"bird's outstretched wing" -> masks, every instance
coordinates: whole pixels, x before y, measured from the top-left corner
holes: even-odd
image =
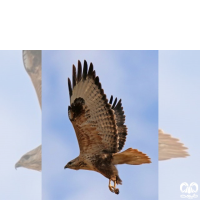
[[[189,148],[183,146],[185,145],[183,144],[180,142],[179,143],[179,139],[178,139],[171,137],[171,135],[164,133],[163,130],[159,129],[159,161],[163,160],[167,160],[173,158],[177,158],[189,156],[189,155],[186,150]]]
[[[41,64],[41,50],[23,50],[23,58],[24,66],[31,79],[35,89],[40,105],[40,107],[42,107],[41,102],[41,84],[42,79]]]
[[[69,92],[70,98],[70,105],[68,109],[69,118],[72,123],[75,130],[78,141],[81,154],[93,154],[96,152],[106,152],[113,153],[118,152],[119,144],[119,137],[117,127],[117,123],[115,113],[108,101],[99,81],[99,77],[95,75],[95,71],[93,69],[93,63],[90,64],[89,71],[87,66],[87,62],[84,61],[83,73],[82,68],[80,61],[78,61],[78,70],[76,74],[76,68],[73,64],[72,82],[68,79]]]
[[[23,50],[22,54],[24,66],[31,79],[35,89],[40,105],[40,109],[41,107],[41,86],[42,82],[41,81],[42,79],[41,74],[42,76],[41,69],[41,51],[39,50]],[[16,163],[15,168],[22,167],[39,171],[41,171],[41,144],[40,146],[28,152],[22,156],[20,160]]]
[[[116,117],[117,127],[118,128],[119,142],[118,151],[121,151],[125,143],[126,139],[127,132],[127,128],[125,124],[124,125],[125,121],[125,117],[121,101],[121,98],[117,103],[117,99],[116,97],[113,103],[112,108],[114,111],[114,113]],[[112,104],[113,98],[112,94],[109,102],[111,104]]]

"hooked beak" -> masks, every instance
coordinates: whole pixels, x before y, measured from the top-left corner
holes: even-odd
[[[15,169],[19,168],[20,166],[21,168],[21,165],[18,161],[15,165]]]
[[[64,169],[68,168],[68,164],[66,164],[64,168]]]

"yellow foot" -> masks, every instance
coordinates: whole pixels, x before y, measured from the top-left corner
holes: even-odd
[[[115,188],[113,186],[109,185],[109,188],[111,192],[115,192]]]
[[[111,178],[109,181],[109,190],[114,193],[117,194],[119,194],[119,190],[120,189],[116,188],[116,181],[114,181],[114,186],[111,185]]]

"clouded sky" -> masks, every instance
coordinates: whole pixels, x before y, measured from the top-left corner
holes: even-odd
[[[42,99],[43,107],[43,113],[42,117],[43,123],[43,134],[42,138],[43,150],[43,164],[42,162],[43,174],[42,182],[43,190],[43,200],[49,200],[58,199],[62,200],[67,199],[73,200],[84,199],[117,199],[146,199],[153,200],[157,199],[157,182],[158,178],[157,174],[158,142],[158,135],[157,137],[158,126],[158,51],[43,51],[42,57],[43,77]],[[108,179],[98,173],[90,171],[82,170],[76,171],[68,169],[64,170],[64,166],[71,160],[79,155],[79,148],[75,133],[71,123],[68,118],[68,110],[69,100],[67,78],[72,76],[72,63],[77,66],[78,58],[82,63],[85,59],[88,63],[93,62],[94,67],[102,85],[103,90],[109,99],[111,94],[115,97],[122,98],[122,103],[126,117],[126,124],[128,128],[128,135],[124,150],[130,147],[135,148],[147,154],[152,159],[152,164],[146,164],[138,166],[124,165],[118,166],[119,174],[124,184],[119,186],[120,194],[117,196],[109,191],[108,186]]]

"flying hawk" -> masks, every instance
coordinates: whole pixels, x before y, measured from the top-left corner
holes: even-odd
[[[159,139],[158,137],[159,145],[159,161],[166,160],[173,158],[178,158],[185,157],[189,156],[189,155],[186,150],[189,148],[185,147],[184,146],[180,141],[179,143],[179,139],[171,137],[171,135],[164,133],[164,131],[160,129],[159,130]]]
[[[15,168],[22,167],[29,169],[32,169],[37,171],[41,171],[41,145],[36,148],[30,151],[23,155],[19,161],[15,164]]]
[[[24,66],[27,72],[30,77],[36,91],[38,99],[40,105],[40,109],[42,107],[41,102],[41,83],[42,79],[41,74],[41,51],[39,50],[24,50],[22,54],[23,54],[23,58]],[[21,157],[19,161],[15,164],[15,168],[22,167],[39,171],[41,171],[41,145],[36,148],[28,152]]]
[[[23,58],[24,66],[31,79],[33,84],[41,107],[41,84],[42,80],[41,73],[41,51],[37,50],[24,50],[23,53]],[[187,148],[181,143],[180,143],[178,139],[174,138],[168,134],[164,133],[160,128],[159,130],[159,161],[165,160],[173,158],[177,158],[189,156],[189,155],[186,150]],[[15,168],[22,167],[39,171],[41,171],[41,145],[36,148],[23,155],[20,160],[16,163]]]
[[[75,130],[79,145],[80,151],[80,155],[76,158],[67,163],[67,165],[63,168],[68,168],[76,170],[82,169],[95,171],[100,173],[104,176],[109,179],[109,187],[110,191],[119,194],[119,190],[116,186],[116,184],[123,184],[118,174],[118,171],[115,165],[120,164],[126,164],[137,165],[147,163],[151,163],[150,158],[145,154],[135,149],[130,148],[120,153],[126,141],[127,129],[125,123],[125,117],[121,101],[121,98],[118,102],[116,98],[113,104],[113,96],[111,96],[109,103],[99,81],[99,77],[95,75],[95,71],[93,69],[93,64],[91,63],[88,71],[87,61],[84,61],[83,72],[82,71],[82,66],[80,61],[78,61],[78,69],[76,74],[76,68],[73,64],[72,83],[68,77],[68,82],[70,101],[70,105],[68,108],[68,112],[69,118]],[[114,182],[114,186],[110,185],[112,180]]]

